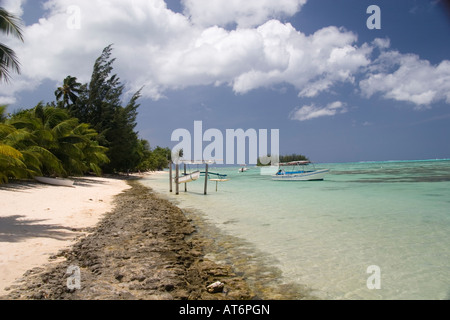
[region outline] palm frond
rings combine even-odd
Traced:
[[[54,173],[60,175],[65,175],[65,171],[60,160],[51,152],[45,148],[44,148],[40,146],[32,146],[27,150],[34,153],[42,163],[43,169],[50,173]]]
[[[22,41],[23,41],[22,24],[21,19],[5,10],[3,7],[0,7],[0,30],[4,32],[7,35],[11,34]]]
[[[18,149],[26,148],[26,146],[28,146],[32,144],[34,144],[33,139],[34,138],[32,134],[28,131],[23,129],[19,129],[19,130],[16,129],[8,134],[7,136],[4,136],[3,141],[6,144]]]
[[[74,118],[70,118],[70,119],[62,121],[53,126],[52,131],[55,135],[57,137],[62,137],[66,136],[71,133],[73,129],[78,123],[78,119]]]
[[[20,74],[20,63],[14,51],[8,47],[0,43],[0,80],[5,80],[7,83],[11,77],[9,69],[10,70],[11,69],[18,74]]]
[[[8,145],[0,143],[0,154],[4,156],[10,157],[15,159],[19,159],[19,160],[23,159],[23,156],[21,152],[14,148]]]
[[[101,176],[102,172],[101,168],[98,165],[94,163],[90,163],[89,165],[91,170],[98,176]]]
[[[5,123],[0,123],[0,139],[4,139],[7,136],[13,132],[17,130],[16,128],[10,125],[4,124]]]
[[[23,150],[22,153],[24,158],[24,162],[26,165],[31,174],[35,176],[39,176],[43,175],[41,170],[43,166],[43,165],[38,155],[34,152],[27,150]]]
[[[26,178],[28,175],[27,167],[21,159],[5,155],[0,153],[0,183],[7,183],[10,178],[20,179],[22,178]]]

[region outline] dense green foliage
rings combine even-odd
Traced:
[[[100,167],[109,161],[105,153],[107,149],[100,146],[96,140],[97,133],[86,124],[79,123],[78,119],[71,117],[66,110],[44,105],[40,102],[35,108],[21,111],[11,116],[4,116],[5,107],[1,107],[0,138],[0,183],[8,182],[9,178],[21,179],[44,175],[49,176],[60,176],[79,175],[91,171],[99,175],[101,171]]]
[[[122,105],[124,87],[117,76],[112,71],[111,46],[107,46],[103,51],[100,57],[96,60],[90,84],[79,84],[76,77],[69,76],[64,79],[63,83],[55,92],[56,101],[46,105],[40,103],[32,109],[20,111],[12,115],[6,115],[6,106],[0,106],[0,183],[8,182],[10,178],[19,179],[42,175],[51,176],[65,176],[82,175],[89,172],[99,175],[103,172],[120,172],[161,170],[167,167],[171,153],[170,149],[158,147],[152,150],[148,141],[139,138],[135,128],[140,90],[134,94],[126,104]]]
[[[65,79],[63,85],[55,92],[58,106],[67,109],[73,117],[78,118],[81,122],[88,123],[99,133],[98,142],[108,148],[107,155],[111,161],[102,168],[107,172],[121,172],[155,170],[160,170],[168,166],[168,158],[169,150],[158,148],[151,150],[148,141],[139,139],[138,134],[135,130],[137,113],[139,106],[140,90],[135,93],[127,103],[123,105],[123,98],[124,88],[117,74],[112,74],[115,59],[111,58],[112,46],[110,45],[104,49],[101,55],[95,62],[91,79],[89,84],[79,84],[75,78],[70,76]]]

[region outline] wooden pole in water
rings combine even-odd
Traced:
[[[184,174],[186,177],[186,164],[184,164]],[[185,192],[187,192],[187,183],[184,183],[185,188]]]
[[[173,164],[171,161],[169,164],[169,172],[170,188],[170,192],[173,192],[172,181],[173,183],[172,178],[172,170]]]
[[[179,195],[179,164],[176,164],[176,175],[175,179],[176,189],[176,195]]]
[[[206,163],[205,172],[205,178],[204,191],[204,195],[207,195],[207,190],[208,174],[208,163]]]

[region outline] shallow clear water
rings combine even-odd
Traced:
[[[281,271],[276,275],[278,283],[297,284],[311,296],[326,299],[450,299],[450,160],[430,161],[377,162],[316,165],[316,168],[329,168],[331,172],[323,182],[298,182],[272,181],[269,176],[261,175],[259,168],[252,168],[244,173],[238,173],[238,168],[213,168],[209,171],[227,174],[231,181],[220,183],[216,193],[214,181],[208,184],[208,196],[203,195],[204,178],[188,184],[188,192],[184,193],[184,185],[180,186],[180,196],[169,193],[168,175],[156,175],[144,180],[146,184],[175,202],[181,208],[199,213],[202,218],[226,234],[241,240],[245,245],[236,243],[236,248],[258,251],[265,256],[264,262]],[[369,289],[366,282],[373,274],[366,271],[372,265],[378,266],[380,271],[380,289]]]

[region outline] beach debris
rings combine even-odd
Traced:
[[[216,293],[223,292],[224,287],[224,283],[218,281],[208,286],[207,287],[207,291],[210,293]]]

